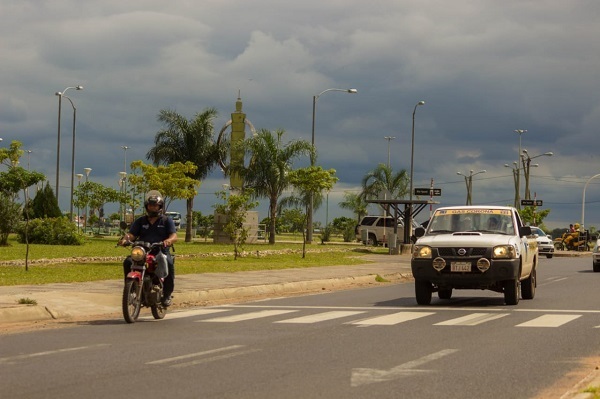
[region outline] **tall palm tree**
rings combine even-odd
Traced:
[[[188,120],[183,116],[172,110],[162,109],[158,115],[158,121],[164,124],[165,128],[156,134],[153,146],[145,156],[155,164],[170,164],[176,162],[193,162],[197,167],[196,172],[190,176],[199,181],[205,179],[218,162],[218,151],[214,139],[214,121],[217,116],[217,110],[213,108],[206,108],[200,113],[195,114],[193,118]],[[193,198],[186,200],[186,242],[191,242],[192,236]]]
[[[379,164],[375,169],[369,172],[363,177],[362,182],[363,191],[361,195],[365,200],[378,198],[382,192],[386,192],[390,198],[387,199],[398,199],[404,197],[408,192],[409,180],[407,176],[406,170],[402,170],[396,173],[393,172],[392,168],[384,164]]]
[[[244,182],[244,186],[254,189],[253,198],[266,198],[269,202],[269,244],[275,244],[275,231],[278,201],[284,191],[291,186],[287,175],[292,169],[292,162],[303,155],[310,156],[313,152],[313,147],[310,142],[302,140],[292,141],[282,145],[281,139],[284,133],[284,129],[278,129],[274,134],[266,129],[262,129],[253,137],[245,140],[239,144],[250,160],[247,167],[243,165],[231,165],[229,173],[238,173]]]
[[[351,210],[357,217],[357,223],[360,223],[361,218],[367,214],[367,205],[365,198],[359,194],[354,193],[350,192],[344,192],[344,200],[338,204],[341,208]]]

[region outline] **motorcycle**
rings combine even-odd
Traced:
[[[163,296],[163,283],[164,279],[168,273],[166,262],[166,258],[160,259],[165,256],[161,251],[165,247],[163,242],[151,243],[140,241],[126,241],[123,246],[131,246],[131,256],[132,264],[130,272],[126,276],[122,302],[122,309],[124,318],[127,323],[134,323],[138,318],[142,307],[150,307],[154,319],[163,319],[167,312],[167,308],[161,304],[161,300]]]

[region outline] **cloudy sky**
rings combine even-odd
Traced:
[[[44,172],[54,188],[56,176],[58,97],[53,93],[82,84],[84,91],[67,90],[77,110],[75,174],[92,167],[90,179],[117,188],[118,173],[132,160],[144,158],[161,126],[155,119],[160,109],[173,109],[189,118],[208,107],[218,109],[217,133],[229,119],[239,92],[249,121],[257,128],[286,130],[284,140],[311,139],[312,97],[330,88],[357,88],[358,94],[330,91],[322,94],[317,101],[315,139],[321,166],[336,169],[340,180],[314,220],[353,215],[337,206],[346,191],[359,192],[362,177],[380,163],[390,162],[393,169],[410,171],[412,115],[417,102],[427,102],[416,109],[414,151],[414,187],[441,187],[440,205],[464,205],[466,198],[465,178],[456,174],[487,170],[473,178],[473,204],[511,205],[515,199],[512,169],[503,166],[517,160],[520,144],[532,157],[552,151],[555,156],[535,158],[530,174],[531,190],[551,212],[545,223],[552,229],[581,221],[583,190],[589,179],[600,172],[597,129],[600,125],[600,3],[595,0],[476,1],[384,0],[340,0],[291,2],[278,0],[192,0],[151,1],[0,0],[0,135],[4,145],[18,139],[30,153],[29,168]],[[63,99],[61,125],[60,206],[69,209],[73,108]],[[201,185],[194,208],[209,214],[225,179],[217,170]],[[586,190],[585,225],[600,227],[600,178],[591,181]],[[170,210],[184,211],[184,203],[174,203]],[[423,211],[416,220],[423,221],[429,212]],[[266,208],[261,205],[260,217],[266,217]],[[514,129],[528,130],[520,136]]]

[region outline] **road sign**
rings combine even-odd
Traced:
[[[543,201],[541,200],[527,200],[523,199],[525,200],[521,200],[521,205],[526,206],[541,206],[543,205]]]
[[[434,189],[428,188],[415,188],[414,191],[414,195],[421,196],[421,195],[425,196],[428,195],[437,196],[441,196],[441,189],[439,188],[432,188]]]

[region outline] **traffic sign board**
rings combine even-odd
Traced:
[[[521,205],[526,206],[541,206],[543,205],[543,201],[541,200],[529,200],[523,199],[525,200],[521,200]]]
[[[415,188],[414,191],[414,195],[419,195],[417,196],[424,195],[441,196],[441,189],[439,188]]]

